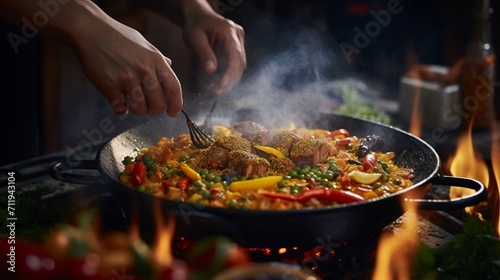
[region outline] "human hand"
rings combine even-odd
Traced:
[[[107,99],[116,114],[125,114],[128,110],[137,115],[148,114],[154,116],[162,114],[166,110],[169,116],[176,116],[182,107],[183,103],[181,86],[178,79],[170,66],[172,61],[165,57],[137,31],[107,17],[106,22],[96,21],[88,28],[89,32],[84,32],[75,40],[76,44],[75,49],[79,60],[88,78]]]
[[[219,96],[231,90],[238,82],[247,66],[244,44],[244,31],[242,27],[212,11],[206,11],[187,18],[183,30],[184,39],[188,47],[193,50],[197,58],[205,73],[212,76],[213,80],[211,85],[209,85],[209,90],[214,96]]]

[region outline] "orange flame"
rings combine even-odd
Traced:
[[[420,90],[417,88],[415,88],[412,93],[413,101],[412,113],[409,126],[409,132],[414,135],[418,137],[422,136],[421,135],[422,124],[421,123],[421,118],[420,105],[419,107],[420,101]]]
[[[161,206],[159,200],[155,200],[154,205],[154,213],[155,223],[157,227],[156,234],[155,245],[153,249],[153,256],[155,261],[160,269],[171,266],[173,261],[171,246],[171,242],[174,234],[175,226],[175,219],[171,215],[168,220],[166,225],[165,220],[162,214]]]
[[[453,176],[473,178],[482,182],[486,186],[488,186],[489,180],[489,175],[488,168],[484,159],[475,149],[473,145],[472,134],[472,122],[469,123],[468,129],[463,132],[457,143],[457,149],[455,155],[454,155],[450,165],[450,171]],[[466,196],[473,193],[474,190],[456,187],[450,187],[450,198],[454,198]],[[470,213],[474,213],[473,207],[466,207],[466,212]]]
[[[403,223],[394,234],[386,232],[381,237],[378,244],[375,268],[372,279],[377,280],[385,280],[390,279],[407,280],[411,279],[411,262],[418,248],[419,243],[418,228],[418,215],[416,209],[412,207],[407,209],[407,210],[403,217]]]

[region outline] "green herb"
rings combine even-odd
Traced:
[[[68,216],[68,212],[51,210],[40,206],[39,202],[43,196],[51,193],[54,191],[48,187],[42,187],[20,193],[16,193],[15,214],[16,219],[15,223],[16,237],[36,241],[41,241],[54,227],[67,220]],[[8,209],[6,204],[7,199],[3,194],[0,198],[0,235],[9,234],[7,225],[10,221],[7,220],[8,216]]]
[[[412,279],[433,279],[437,280],[454,279],[459,280],[464,279],[500,279],[500,239],[497,237],[493,226],[489,223],[484,222],[475,216],[468,216],[464,222],[464,232],[458,235],[450,242],[440,247],[432,248],[422,245],[416,255],[412,270]]]

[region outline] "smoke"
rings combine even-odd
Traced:
[[[339,74],[338,62],[339,60],[333,50],[333,45],[329,39],[315,29],[303,28],[285,33],[278,41],[278,45],[275,52],[262,59],[258,65],[249,71],[250,73],[233,92],[224,97],[227,110],[234,111],[243,110],[257,112],[259,119],[269,126],[277,126],[294,122],[300,126],[304,114],[311,111],[331,111],[339,102],[328,95],[328,91],[320,86]]]

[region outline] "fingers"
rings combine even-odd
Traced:
[[[198,58],[199,62],[206,74],[212,74],[216,71],[217,67],[217,59],[215,54],[206,35],[202,33],[198,33],[194,34],[190,34],[193,36],[192,42],[197,42],[191,45],[193,50],[196,54]]]
[[[223,46],[225,53],[227,57],[226,68],[221,70],[223,71],[219,81],[214,91],[214,95],[218,96],[228,91],[235,86],[241,77],[247,65],[246,56],[244,45],[244,33],[243,29],[239,26],[237,26],[236,30],[232,36],[231,40],[225,41]]]
[[[121,84],[126,88],[121,92],[115,89],[110,89],[105,94],[111,106],[113,112],[119,115],[123,115],[129,111],[135,115],[140,115],[147,114],[153,116],[157,116],[167,111],[168,115],[173,117],[177,115],[182,107],[183,103],[181,86],[173,70],[169,66],[172,61],[166,57],[164,61],[155,66],[154,70],[148,71],[151,73],[143,74],[138,74],[134,77],[132,74],[127,82]]]
[[[178,79],[173,71],[170,67],[161,67],[157,72],[157,76],[161,85],[164,101],[166,97],[167,105],[167,114],[172,117],[176,116],[180,111],[183,105],[182,91],[180,83]]]

